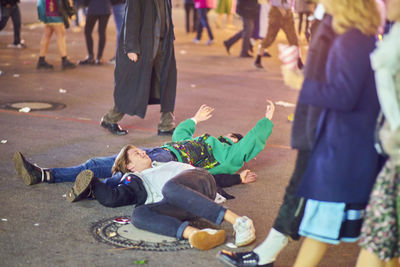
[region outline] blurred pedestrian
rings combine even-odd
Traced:
[[[232,10],[234,10],[233,7],[234,6],[235,6],[234,0],[218,0],[217,6],[215,10],[218,15],[217,19],[215,23],[217,28],[222,28],[222,19],[224,14],[225,14],[227,18],[226,22],[226,26],[229,28],[234,28],[232,21],[233,14]]]
[[[374,69],[379,99],[384,120],[384,124],[378,124],[377,130],[378,142],[380,148],[380,152],[389,156],[377,179],[371,194],[369,204],[367,208],[360,241],[361,251],[357,263],[357,267],[361,267],[398,266],[400,253],[399,246],[399,230],[400,214],[399,210],[400,182],[400,45],[400,0],[386,0],[387,19],[395,22],[388,34],[383,36],[383,41],[377,44],[377,49],[371,54],[372,68]]]
[[[13,48],[25,48],[26,46],[21,38],[21,17],[20,10],[18,5],[20,1],[18,0],[0,0],[0,31],[3,30],[7,23],[10,17],[12,21],[13,25],[14,33],[14,40],[12,44],[8,45],[8,47]]]
[[[255,21],[259,15],[259,5],[257,0],[238,0],[237,8],[237,12],[241,17],[243,25],[242,30],[223,42],[223,43],[229,55],[231,46],[235,44],[239,40],[242,38],[242,46],[240,54],[240,57],[253,57],[248,53],[251,48],[250,37],[252,36],[254,28]]]
[[[111,12],[111,5],[110,0],[86,0],[90,2],[88,2],[85,27],[84,29],[86,44],[88,55],[84,60],[79,61],[79,65],[101,65],[103,53],[106,42],[106,29]],[[98,20],[98,50],[96,60],[94,59],[93,44],[93,40],[92,33],[95,25]]]
[[[210,1],[204,0],[194,0],[195,4],[195,8],[197,9],[199,20],[196,38],[192,41],[195,43],[200,43],[200,42],[202,35],[203,28],[205,28],[207,31],[209,38],[208,42],[207,40],[205,45],[210,45],[214,43],[214,38],[211,27],[210,27],[208,19],[208,13],[213,6],[210,3]]]
[[[292,7],[292,0],[270,0],[271,6],[269,13],[269,17],[267,34],[263,40],[260,44],[257,50],[257,57],[254,65],[256,68],[263,69],[263,67],[261,63],[261,59],[264,53],[264,49],[267,49],[274,42],[279,31],[281,28],[285,34],[290,46],[294,45],[298,47],[299,45],[294,22],[293,13],[291,9]]]
[[[76,67],[76,65],[69,61],[67,57],[66,40],[66,30],[69,26],[69,18],[74,14],[74,10],[70,5],[69,0],[55,1],[57,0],[38,0],[37,7],[39,20],[43,22],[45,26],[44,29],[44,33],[41,40],[40,46],[39,61],[38,59],[37,69],[53,69],[53,65],[49,64],[45,60],[50,42],[51,37],[55,32],[57,39],[57,45],[59,52],[61,56],[62,62],[61,66],[63,70],[67,69],[71,69]]]
[[[187,33],[194,32],[197,30],[198,24],[198,15],[194,5],[194,1],[192,0],[184,0],[185,16],[185,21],[186,31]],[[192,13],[192,23],[190,23],[190,13]],[[192,24],[191,26],[189,25]]]
[[[112,11],[114,18],[115,26],[117,31],[116,46],[118,49],[118,43],[119,39],[125,11],[125,0],[111,0],[112,10]],[[111,58],[109,62],[113,64],[115,64],[115,56],[112,58]]]
[[[305,26],[304,33],[307,40],[309,40],[310,35],[309,30],[309,17],[312,13],[312,4],[308,2],[310,1],[308,0],[296,0],[295,2],[294,9],[295,11],[298,15],[299,19],[298,28],[298,32],[299,36],[300,36],[302,32],[303,20],[305,21]]]

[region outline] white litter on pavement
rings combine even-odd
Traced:
[[[39,223],[35,223],[34,226],[39,226]]]
[[[190,87],[192,88],[196,88],[196,84],[191,84]]]
[[[277,104],[275,105],[286,107],[295,107],[295,104],[283,101],[278,101],[274,103]]]
[[[66,93],[68,91],[62,88],[60,88],[59,91],[61,93]]]
[[[6,144],[7,142],[7,140],[3,139],[2,141],[1,139],[1,144]]]
[[[5,222],[7,222],[9,220],[5,218],[0,219]]]
[[[186,50],[180,50],[180,54],[184,55],[188,53],[187,52]]]
[[[19,78],[20,76],[20,74],[14,74],[13,77],[15,78]]]
[[[25,107],[20,109],[19,108],[19,112],[28,113],[32,110],[31,109],[30,107]]]

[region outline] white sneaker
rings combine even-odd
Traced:
[[[196,248],[200,250],[208,250],[224,243],[226,235],[224,230],[218,230],[207,228],[195,232],[190,235],[189,238],[189,242],[191,246]]]
[[[194,40],[193,38],[193,43],[198,44],[200,43],[200,40],[196,38]]]
[[[235,231],[235,245],[239,247],[247,245],[251,243],[255,240],[256,236],[255,235],[255,228],[254,228],[252,220],[245,216],[238,218],[233,226],[233,227]]]
[[[212,45],[214,42],[214,40],[209,40],[204,44],[208,45]]]

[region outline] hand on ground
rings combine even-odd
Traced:
[[[243,184],[254,182],[256,179],[257,175],[256,173],[249,170],[250,169],[245,169],[247,170],[243,170],[240,174],[240,177]]]
[[[273,114],[274,116],[275,107],[274,103],[271,101],[267,99],[267,105],[265,117],[269,119],[270,120],[272,120]]]

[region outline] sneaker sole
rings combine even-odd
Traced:
[[[88,188],[94,176],[92,171],[88,170],[85,170],[80,173],[79,173],[73,186],[68,191],[66,195],[66,197],[67,201],[72,203],[73,202],[77,201],[78,199]]]
[[[224,230],[218,230],[216,233],[212,234],[209,233],[204,231],[199,231],[191,236],[189,239],[189,243],[194,247],[200,250],[208,250],[220,245],[224,243],[225,242],[226,234]]]
[[[253,234],[253,236],[251,238],[240,243],[236,243],[234,244],[238,247],[240,247],[248,245],[253,242],[256,238],[255,234]]]
[[[27,186],[34,184],[34,180],[35,180],[32,176],[26,169],[23,162],[24,162],[22,154],[19,152],[15,152],[13,158],[14,166],[18,176],[21,178],[25,185],[29,185]]]

